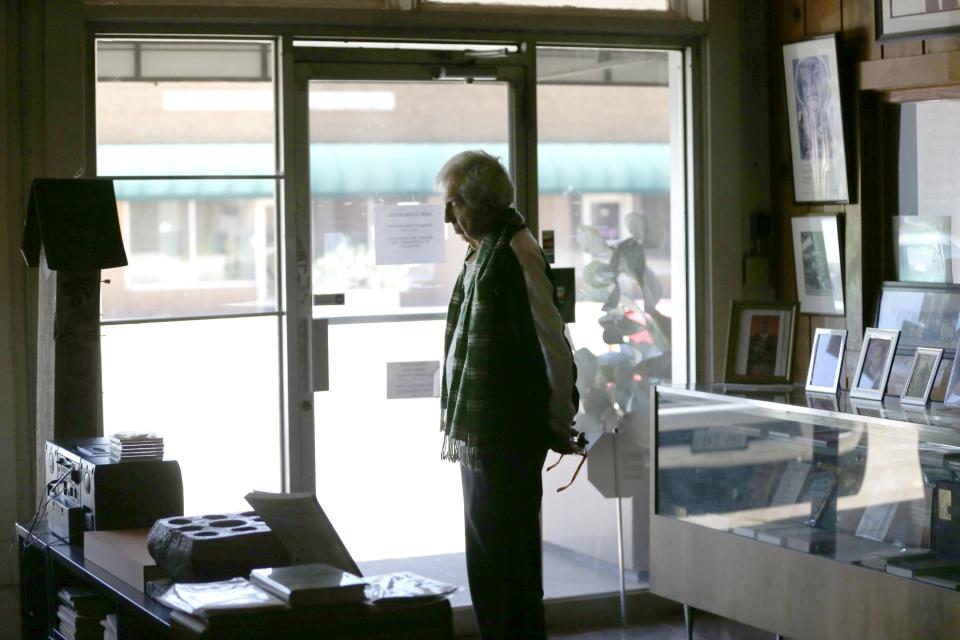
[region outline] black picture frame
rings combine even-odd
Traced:
[[[902,38],[916,38],[934,35],[943,35],[960,30],[960,8],[916,11],[899,15],[897,9],[902,0],[875,0],[875,12],[877,41],[886,41]]]
[[[724,379],[725,383],[764,384],[786,384],[791,383],[793,350],[798,312],[798,302],[787,303],[732,301],[731,307]]]
[[[960,331],[960,284],[898,282],[883,282],[877,301],[873,327],[900,330],[897,355],[912,356],[917,347],[943,348],[943,358],[954,359],[957,353],[957,336]]]
[[[841,81],[841,60],[838,34],[833,34],[812,39],[782,45],[787,117],[789,131],[794,197],[795,204],[824,203],[846,204],[854,202],[851,159],[846,150],[847,126],[843,106],[845,93]],[[817,98],[808,100],[804,96],[813,96]]]

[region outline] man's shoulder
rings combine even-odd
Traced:
[[[509,243],[510,248],[522,266],[537,266],[542,268],[544,263],[543,255],[539,245],[528,228],[524,227],[516,232]]]

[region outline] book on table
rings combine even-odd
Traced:
[[[253,569],[250,574],[250,582],[289,603],[292,607],[363,601],[366,582],[354,575],[325,563],[313,563],[273,568],[261,568]]]
[[[324,563],[358,576],[363,575],[314,495],[310,493],[275,493],[254,491],[244,496],[247,501],[270,528],[289,554],[294,564]]]

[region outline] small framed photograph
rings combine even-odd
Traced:
[[[943,353],[943,349],[935,348],[917,347],[900,400],[902,404],[925,405],[929,397],[934,381],[939,363]]]
[[[893,38],[939,35],[957,31],[960,27],[960,5],[954,0],[929,0],[922,2],[915,0],[876,0],[876,31],[878,40],[889,40]]]
[[[838,390],[847,334],[846,330],[818,328],[815,332],[808,371],[805,386],[806,391],[836,394]]]
[[[900,331],[890,329],[868,328],[865,332],[854,380],[849,393],[851,397],[879,400],[883,398],[896,349]]]
[[[844,315],[843,276],[842,269],[841,246],[838,220],[838,216],[806,216],[792,218],[793,243],[798,297],[800,302],[800,312],[821,315]]]
[[[797,303],[773,303],[734,301],[731,306],[730,326],[727,344],[727,354],[724,381],[730,383],[765,384],[782,384],[790,382],[797,309]]]
[[[947,385],[944,395],[943,404],[946,406],[960,407],[960,356],[955,356],[952,362]],[[958,340],[957,348],[960,349],[960,340]]]
[[[794,198],[797,203],[846,203],[850,201],[848,176],[841,103],[837,37],[830,36],[784,45],[783,58],[793,174]]]

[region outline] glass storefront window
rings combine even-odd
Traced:
[[[179,461],[183,477],[187,515],[249,510],[243,496],[251,490],[277,491],[281,490],[279,421],[278,324],[274,317],[262,317],[104,325],[102,329],[103,399],[105,432],[129,430],[154,431],[164,438],[165,458]]]
[[[681,115],[672,113],[678,101],[679,52],[577,48],[542,48],[538,50],[539,222],[541,233],[553,233],[556,268],[573,268],[576,282],[576,321],[568,325],[576,355],[581,406],[576,423],[592,443],[585,473],[566,493],[555,495],[549,487],[560,486],[553,472],[544,475],[543,533],[545,542],[579,558],[586,574],[611,591],[619,588],[618,527],[622,532],[625,582],[627,589],[645,586],[648,566],[648,457],[649,400],[651,384],[683,378],[684,372],[673,370],[674,351],[686,349],[682,321],[674,322],[675,302],[685,300],[685,268],[673,248],[672,233],[684,227],[684,211],[673,199],[674,156],[682,153],[682,143],[671,124]],[[561,477],[571,475],[577,461],[569,458],[558,468]],[[545,567],[545,580],[551,584],[550,567]]]
[[[246,489],[278,490],[282,484],[281,378],[284,312],[278,304],[281,198],[286,186],[277,165],[273,46],[263,42],[98,40],[97,174],[113,177],[129,266],[104,273],[102,317],[105,430],[159,430],[184,469],[188,512],[239,508]],[[439,258],[401,264],[377,260],[377,216],[409,205],[439,212],[433,179],[442,162],[460,150],[482,148],[507,162],[510,155],[511,101],[520,97],[505,81],[381,80],[338,79],[311,79],[300,98],[309,121],[295,154],[309,159],[309,184],[293,186],[310,206],[310,236],[285,238],[309,249],[313,290],[296,292],[312,298],[314,358],[324,346],[329,385],[313,395],[315,449],[305,456],[321,503],[367,574],[407,568],[464,585],[458,467],[439,460],[438,400],[430,395],[399,398],[388,395],[389,373],[399,365],[421,365],[442,359],[443,315],[466,248],[452,233],[436,234]],[[590,458],[579,479],[561,495],[554,490],[568,481],[579,460],[569,456],[543,479],[544,594],[547,599],[613,593],[621,587],[620,538],[628,589],[645,585],[647,562],[648,405],[651,383],[684,380],[686,313],[681,53],[622,49],[542,47],[537,51],[538,229],[554,233],[555,268],[574,270],[576,320],[567,326],[577,355],[582,409],[576,425],[591,438]],[[210,452],[222,450],[238,464],[257,466],[241,486],[219,482],[208,468]],[[404,524],[406,532],[382,536],[384,521]],[[341,303],[326,304],[327,294],[342,294]],[[362,452],[365,470],[357,471],[355,452]],[[465,590],[454,604],[470,602]],[[439,513],[435,504],[458,506]]]
[[[269,42],[98,39],[96,63],[97,175],[114,178],[120,225],[129,265],[102,273],[102,357],[104,432],[155,431],[165,439],[165,457],[179,461],[183,473],[186,511],[192,515],[249,509],[242,497],[251,489],[281,490],[280,329],[277,289],[278,282],[276,193],[283,185],[276,166],[273,45]]]

